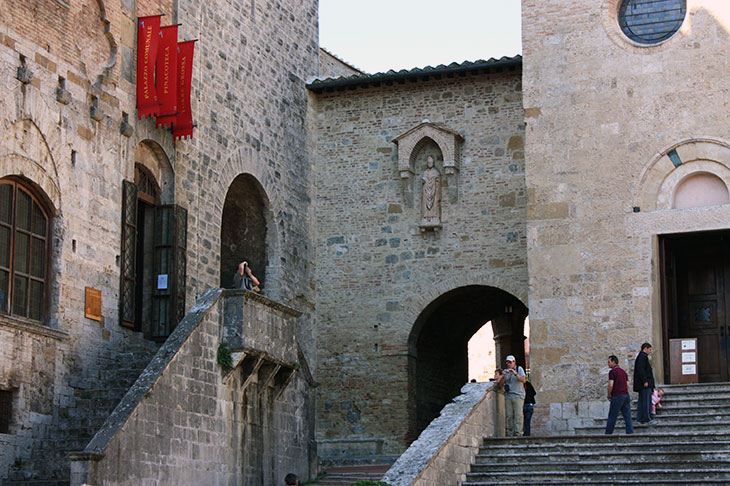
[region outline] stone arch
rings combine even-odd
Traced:
[[[263,276],[266,282],[264,292],[268,297],[277,300],[280,296],[280,270],[281,254],[277,222],[280,218],[282,207],[281,197],[277,189],[275,175],[269,168],[253,161],[249,149],[239,149],[226,162],[222,169],[218,178],[213,187],[220,188],[214,192],[215,209],[220,216],[222,234],[224,209],[229,191],[238,177],[243,176],[250,180],[253,187],[257,187],[258,195],[266,226],[265,239],[265,255],[266,261],[263,270]],[[225,282],[223,272],[233,273],[235,268],[223,268],[225,264],[221,255],[221,269],[220,282]],[[257,271],[261,277],[262,270],[251,267]],[[219,244],[222,250],[223,241],[219,240]]]
[[[712,174],[723,180],[726,184],[730,183],[730,143],[720,139],[705,137],[688,139],[668,146],[655,155],[642,171],[634,190],[633,207],[644,212],[671,208],[672,195],[676,186],[683,178],[695,173],[704,172]]]
[[[414,440],[440,410],[455,397],[468,378],[468,343],[472,336],[491,320],[496,346],[496,358],[498,363],[508,354],[515,354],[520,365],[525,366],[524,321],[528,312],[526,304],[526,290],[512,284],[508,278],[486,277],[468,282],[455,278],[435,285],[407,310],[406,315],[414,316],[408,339],[408,441]],[[504,285],[515,293],[495,285]]]
[[[58,173],[52,150],[43,132],[32,118],[25,118],[12,123],[5,131],[1,147],[8,151],[0,154],[0,176],[17,175],[30,180],[41,189],[47,199],[49,207],[56,217],[61,211],[61,192]],[[41,120],[46,120],[42,109],[39,113]],[[60,145],[59,140],[53,139],[56,145]],[[49,132],[55,133],[54,129]]]
[[[429,138],[438,146],[442,154],[444,167],[448,176],[459,170],[459,159],[460,146],[464,139],[462,135],[455,131],[424,120],[422,123],[395,137],[392,141],[398,145],[398,167],[401,178],[407,178],[414,174],[414,169],[411,158],[414,151],[424,138]]]
[[[160,202],[163,204],[172,204],[174,201],[174,193],[175,179],[173,169],[169,159],[163,148],[156,141],[148,139],[144,139],[135,147],[134,163],[143,165],[153,176],[160,189]]]

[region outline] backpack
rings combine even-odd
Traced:
[[[530,404],[535,404],[536,402],[535,398],[536,396],[536,392],[530,381],[525,381],[525,403]]]

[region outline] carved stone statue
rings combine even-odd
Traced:
[[[427,160],[427,169],[425,170],[421,179],[423,185],[422,190],[422,213],[421,228],[437,228],[441,227],[441,208],[441,175],[437,168],[434,167],[434,159],[430,155]]]

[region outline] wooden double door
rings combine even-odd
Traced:
[[[669,349],[668,338],[697,338],[697,354],[699,378],[700,382],[719,382],[728,381],[728,363],[730,359],[730,231],[711,232],[664,236],[660,239],[662,279],[662,301],[665,350]],[[669,357],[665,354],[665,372],[668,379]]]

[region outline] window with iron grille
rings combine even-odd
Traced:
[[[48,284],[48,266],[50,222],[49,213],[31,188],[19,179],[13,178],[2,178],[0,182],[0,312],[39,321],[44,321],[45,305]]]
[[[13,395],[11,391],[4,390],[0,390],[0,433],[9,433],[10,426],[11,422],[12,410],[12,397]]]
[[[649,45],[656,44],[668,39],[680,29],[686,14],[686,0],[622,0],[618,12],[619,24],[624,34],[630,39],[636,42]]]

